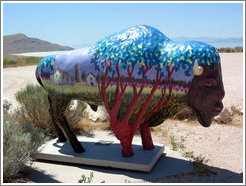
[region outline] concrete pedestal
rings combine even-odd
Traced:
[[[78,139],[82,144],[86,152],[82,153],[75,153],[72,148],[68,142],[57,142],[57,139],[52,140],[45,144],[40,148],[40,152],[33,156],[38,160],[45,160],[61,162],[80,164],[115,168],[131,170],[147,172],[151,171],[151,170],[164,151],[164,145],[155,145],[155,148],[151,150],[143,150],[142,145],[140,144],[134,144],[132,145],[134,153],[134,156],[130,157],[122,157],[121,150],[121,145],[119,141],[105,140],[98,139],[94,138],[78,137]]]

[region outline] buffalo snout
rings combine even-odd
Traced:
[[[223,105],[222,101],[224,97],[225,94],[222,79],[221,70],[221,66],[219,65],[214,64],[213,67],[209,67],[205,66],[203,67],[204,69],[203,74],[194,77],[192,81],[192,84],[187,96],[188,98],[188,105],[193,111],[196,115],[200,124],[205,127],[209,127],[211,125],[213,117],[214,117],[220,113],[223,109]]]

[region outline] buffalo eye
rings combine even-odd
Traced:
[[[205,86],[208,87],[216,86],[217,84],[217,82],[215,80],[211,79],[210,80],[206,80],[204,83]]]
[[[205,82],[204,85],[208,87],[211,87],[212,85],[212,83],[210,82]]]

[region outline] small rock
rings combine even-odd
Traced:
[[[78,105],[78,101],[76,100],[72,100],[69,106],[69,110],[74,111],[76,110]]]
[[[218,122],[219,123],[223,123],[225,124],[231,121],[231,117],[233,114],[233,112],[231,108],[227,107],[225,107],[219,115],[214,117],[214,120]]]
[[[243,115],[243,108],[241,107],[238,108],[238,113],[239,115]]]
[[[231,108],[234,114],[243,115],[243,107],[241,106],[232,106]]]
[[[93,121],[102,121],[100,122],[107,121],[108,119],[108,115],[106,111],[104,110],[102,106],[98,106],[98,108],[96,112],[92,110],[90,106],[88,104],[87,107],[84,111],[84,114],[88,116],[87,117]]]
[[[3,97],[2,101],[3,99],[3,109],[9,113],[13,112],[14,111],[14,107],[12,102],[9,98],[5,97]]]

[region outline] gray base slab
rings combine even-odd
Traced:
[[[134,157],[122,157],[121,152],[121,144],[117,141],[101,140],[94,138],[78,137],[78,139],[82,144],[86,151],[87,152],[81,153],[75,153],[72,148],[68,142],[57,142],[57,139],[52,140],[47,143],[40,148],[40,152],[35,155],[35,158],[41,160],[46,160],[62,162],[71,163],[90,165],[96,166],[117,168],[131,170],[147,172],[151,171],[151,170],[164,151],[164,145],[155,145],[155,148],[151,150],[143,150],[142,145],[140,144],[134,144],[132,145],[134,153]]]

